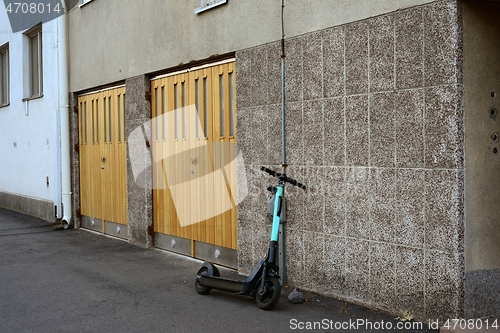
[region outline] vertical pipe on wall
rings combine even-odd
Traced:
[[[282,0],[281,17],[282,34],[281,43],[281,75],[282,83],[281,81],[282,113],[282,165],[284,169],[284,173],[286,173],[286,147],[285,124],[285,42],[284,37],[285,39],[284,28],[284,0]]]
[[[286,148],[285,125],[285,45],[284,36],[285,38],[284,29],[284,0],[282,0],[281,13],[281,25],[282,29],[281,48],[281,74],[282,83],[281,81],[282,107],[282,161],[283,173],[286,174]],[[278,265],[281,285],[285,284],[287,279],[286,272],[286,227],[284,223],[280,223],[279,230],[280,235],[278,245],[279,261]]]
[[[61,161],[60,146],[61,138],[60,140],[61,133],[60,129],[61,123],[60,111],[59,108],[52,114],[52,122],[54,134],[51,141],[56,143],[55,148],[53,153],[55,169],[53,172],[50,183],[50,187],[52,188],[53,201],[55,206],[54,215],[56,219],[62,219],[62,198],[61,175]],[[49,183],[47,181],[47,187],[49,187]]]
[[[60,134],[61,164],[61,176],[63,213],[62,224],[65,229],[69,228],[72,224],[71,199],[72,194],[71,189],[70,160],[70,135],[69,112],[69,98],[68,65],[67,42],[67,19],[65,1],[62,1],[65,13],[58,17],[58,54],[59,96],[60,128],[61,136]]]

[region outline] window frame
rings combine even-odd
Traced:
[[[10,105],[10,62],[9,47],[9,43],[0,46],[0,107],[4,107]],[[6,96],[4,96],[4,83],[6,83]],[[4,55],[6,60],[4,61]]]
[[[82,0],[78,7],[80,8],[92,1],[93,0]]]
[[[200,7],[194,9],[194,13],[197,14],[199,14],[205,11],[219,6],[227,3],[227,0],[200,0]]]
[[[42,28],[42,24],[29,30],[26,34],[28,41],[28,50],[29,72],[29,95],[28,99],[31,99],[43,97],[43,45]],[[37,37],[37,50],[36,54],[37,58],[37,69],[32,68],[34,63],[33,58],[33,38]],[[37,86],[34,86],[35,81],[38,81]],[[37,76],[34,78],[35,72]]]

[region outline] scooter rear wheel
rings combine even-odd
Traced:
[[[280,297],[281,291],[281,286],[280,282],[278,278],[271,276],[267,276],[265,284],[265,291],[262,290],[262,286],[261,281],[258,283],[258,287],[256,293],[256,302],[259,307],[264,310],[269,310],[273,308],[278,301]]]
[[[204,295],[208,294],[212,289],[211,287],[204,286],[199,283],[197,277],[195,281],[195,286],[196,290],[199,294]],[[202,267],[198,272],[197,275],[199,276],[204,275],[208,275],[208,270],[206,267]]]

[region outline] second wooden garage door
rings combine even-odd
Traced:
[[[155,242],[156,246],[195,257],[210,260],[235,267],[237,263],[236,253],[237,247],[236,162],[236,129],[235,66],[234,59],[201,68],[196,68],[154,79],[151,83],[152,104],[153,201]]]

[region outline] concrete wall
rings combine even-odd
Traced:
[[[500,199],[500,192],[498,188],[500,181],[500,155],[494,155],[493,148],[500,149],[499,138],[495,142],[491,135],[500,132],[500,116],[492,117],[489,111],[493,108],[500,110],[500,23],[497,18],[500,14],[500,4],[484,1],[466,2],[464,8],[464,87],[466,150],[466,182],[467,228],[466,245],[467,260],[466,265],[467,271],[500,268],[500,233],[496,232],[500,229],[500,210],[498,206]]]
[[[198,0],[176,1],[93,0],[84,6],[75,8],[69,15],[70,35],[70,58],[71,66],[70,91],[77,91],[156,71],[160,71],[197,60],[203,60],[213,56],[228,53],[281,39],[281,2],[261,1],[257,0],[245,1],[229,1],[224,5],[197,15],[193,10],[200,5]],[[386,0],[374,2],[366,0],[362,1],[342,0],[288,0],[286,4],[286,35],[290,37],[313,31],[362,19],[433,1],[435,0]]]
[[[301,35],[286,41],[287,148],[288,174],[309,186],[306,194],[290,186],[287,190],[288,202],[287,247],[289,284],[397,313],[407,310],[417,318],[461,318],[464,313],[464,205],[463,102],[461,36],[461,11],[456,1],[444,1]],[[260,164],[280,169],[281,132],[279,47],[277,42],[236,52],[237,72],[238,143],[245,156],[249,195],[239,206],[239,269],[248,273],[263,251],[269,234],[263,207],[267,194],[265,188],[273,181],[259,171]]]
[[[70,169],[71,175],[72,203],[72,212],[74,227],[77,228],[81,227],[82,221],[80,207],[80,156],[79,149],[74,148],[78,147],[79,137],[79,121],[77,112],[72,112],[78,105],[78,97],[75,93],[70,93],[69,100],[70,112],[69,116],[70,128],[70,138],[71,142],[70,147],[70,161],[71,167]]]
[[[465,116],[465,148],[466,229],[465,247],[466,265],[466,286],[467,312],[468,316],[475,317],[479,315],[500,313],[500,290],[499,286],[500,276],[500,211],[498,203],[500,202],[500,155],[494,153],[494,149],[500,149],[498,134],[500,130],[500,115],[493,117],[490,112],[492,108],[500,111],[500,21],[500,4],[489,1],[464,1],[464,94]]]
[[[9,43],[10,72],[10,106],[0,108],[0,181],[0,206],[17,210],[46,219],[54,219],[54,205],[59,206],[59,214],[61,210],[60,201],[60,183],[58,118],[58,78],[57,55],[57,23],[56,19],[42,25],[43,56],[43,84],[44,88],[43,97],[23,102],[25,95],[23,90],[24,74],[27,70],[27,37],[20,32],[13,34],[5,10],[0,10],[0,46]],[[50,180],[47,187],[47,176]]]
[[[492,207],[497,200],[498,166],[489,140],[495,121],[481,113],[498,101],[498,96],[482,96],[498,83],[498,68],[488,64],[498,63],[498,40],[498,24],[487,26],[497,13],[487,12],[496,5],[470,1],[412,1],[287,0],[285,13],[287,65],[287,129],[289,174],[309,186],[307,193],[288,186],[288,272],[290,284],[396,313],[407,310],[417,318],[445,319],[495,314],[499,298],[484,296],[498,276],[497,213]],[[200,1],[176,2],[93,0],[84,6],[73,9],[70,14],[70,87],[74,101],[79,91],[123,81],[127,87],[126,133],[148,121],[150,104],[143,96],[149,90],[148,76],[195,61],[206,61],[221,54],[236,53],[237,77],[238,143],[244,154],[250,194],[238,207],[239,230],[238,259],[240,272],[247,274],[263,253],[270,231],[264,215],[265,189],[271,182],[257,170],[262,165],[279,168],[281,143],[280,49],[278,41],[281,36],[279,3],[256,1],[233,1],[198,15],[192,13]],[[148,187],[137,186],[131,177],[129,160],[129,240],[140,245],[152,245],[152,199]],[[75,159],[73,173],[77,181],[78,166]],[[485,45],[493,51],[476,52]],[[472,301],[477,294],[482,295],[479,302]],[[482,82],[483,72],[488,74],[486,82]]]

